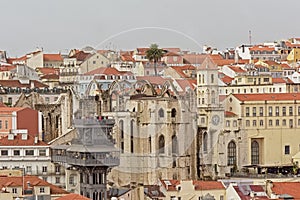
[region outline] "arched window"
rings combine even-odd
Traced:
[[[171,117],[174,118],[176,117],[176,109],[174,107],[171,111]]]
[[[251,164],[259,164],[259,145],[257,141],[253,141],[251,144]]]
[[[178,142],[177,137],[178,136],[174,135],[172,137],[172,154],[178,154]]]
[[[203,135],[203,150],[206,154],[207,151],[208,143],[208,135],[206,131]]]
[[[234,141],[231,141],[228,145],[227,152],[228,150],[228,165],[235,165],[236,163],[236,145]]]
[[[134,124],[134,120],[131,120],[130,125],[130,136],[131,134],[130,140],[131,141],[130,144],[131,142],[130,148],[132,154],[134,151],[134,126],[133,128]]]
[[[164,111],[161,107],[158,112],[160,118],[163,118],[164,116]]]
[[[159,154],[161,154],[165,153],[165,140],[163,135],[160,135],[159,138]]]

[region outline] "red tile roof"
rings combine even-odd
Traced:
[[[290,195],[294,197],[294,199],[300,199],[300,182],[273,182],[273,184],[272,191],[276,194],[286,194]]]
[[[272,51],[276,49],[273,47],[258,45],[254,46],[253,46],[248,49],[251,51]]]
[[[237,73],[244,73],[247,71],[238,66],[228,66],[230,69]]]
[[[272,93],[274,94],[270,93],[272,94],[233,94],[238,100],[243,101],[287,101],[296,100],[300,100],[300,93]]]
[[[92,200],[89,198],[85,197],[78,194],[69,194],[67,195],[66,195],[62,197],[55,199],[58,200]]]
[[[42,79],[49,79],[47,80],[52,79],[59,79],[59,75],[55,74],[46,74],[46,75],[39,77]]]
[[[182,77],[180,78],[185,78],[189,77],[183,72],[186,70],[195,70],[196,68],[192,65],[185,65],[183,66],[171,66],[171,68],[172,68]]]
[[[27,183],[30,183],[30,186],[49,186],[50,188],[50,194],[68,194],[68,192],[62,189],[43,180],[35,176],[20,176],[10,177],[0,176],[0,187],[3,188],[7,187],[8,186],[17,186],[21,187],[24,186],[24,190],[25,190],[29,189]]]
[[[232,78],[226,75],[224,75],[221,79],[224,83],[229,84],[233,83],[232,82],[233,79],[234,81],[234,78]]]
[[[225,116],[228,117],[235,117],[238,115],[234,113],[229,111],[225,111]]]
[[[189,87],[190,89],[194,90],[197,86],[197,80],[193,79],[176,79],[175,81],[178,83],[181,88],[185,91],[185,89]]]
[[[118,75],[131,74],[129,75],[133,74],[130,72],[125,72],[119,71],[115,68],[107,67],[101,67],[96,69],[85,73],[84,75],[94,75],[98,74],[97,75],[101,74],[110,75]]]
[[[62,54],[43,54],[43,58],[44,62],[47,61],[45,62],[54,61],[61,61],[62,63],[63,59],[61,55]]]
[[[233,186],[233,187],[239,196],[241,200],[251,200],[254,198],[249,195],[251,194],[245,194],[241,191],[239,186]],[[257,185],[257,186],[252,185],[248,186],[250,187],[251,191],[256,192],[264,192],[264,190],[262,186]],[[266,196],[268,195],[263,195],[265,196],[255,196],[255,200],[263,200],[270,199]]]
[[[287,81],[282,78],[272,78],[272,83],[287,83]]]
[[[76,58],[77,61],[83,61],[85,60],[90,56],[92,55],[90,53],[86,53],[82,51],[76,51],[75,55],[71,56],[71,58]]]
[[[13,140],[8,140],[8,136],[3,136],[5,137],[0,138],[0,146],[49,146],[48,144],[42,141],[38,140],[38,141],[35,145],[34,141],[34,137],[28,134],[27,136],[27,140],[22,140],[22,136],[21,134],[17,134],[14,138]]]
[[[34,80],[30,80],[29,83],[30,84],[23,84],[18,80],[0,80],[0,85],[3,87],[11,87],[15,88],[13,87],[27,88],[31,88],[31,83],[33,83],[34,87],[40,88],[44,88],[49,87],[49,86],[38,81]]]
[[[137,76],[136,79],[139,80],[144,80],[148,81],[152,84],[162,85],[168,80],[172,80],[169,78],[164,78],[160,76]]]
[[[195,190],[225,190],[225,186],[221,183],[223,182],[215,181],[202,181],[194,180],[193,183],[194,187],[195,185]]]
[[[42,67],[44,68],[36,68],[36,71],[41,73],[45,75],[48,74],[59,74],[59,69],[55,68],[51,68],[45,67],[46,68]]]
[[[8,71],[12,70],[16,68],[16,66],[0,66],[0,71]]]
[[[180,180],[161,180],[161,182],[163,185],[167,190],[168,191],[174,191],[178,190],[176,188],[176,186],[180,185]]]

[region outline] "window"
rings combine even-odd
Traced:
[[[8,122],[9,121],[5,120],[5,129],[8,129]]]
[[[253,122],[252,126],[256,127],[255,126],[257,125],[256,120],[253,120]]]
[[[71,185],[75,185],[75,175],[70,175],[69,180],[69,184]]]
[[[160,118],[163,118],[164,116],[164,111],[161,107],[158,112]]]
[[[214,74],[211,74],[211,83],[214,83]]]
[[[26,171],[27,173],[31,173],[32,171],[32,166],[26,166]]]
[[[230,127],[230,121],[228,120],[226,120],[226,127]]]
[[[282,116],[286,116],[286,107],[282,107]]]
[[[1,155],[4,156],[8,156],[8,150],[1,150]]]
[[[161,154],[165,153],[165,140],[163,135],[160,135],[159,138],[159,154]]]
[[[262,120],[260,120],[259,124],[260,122],[260,126],[263,126],[264,125],[264,121]]]
[[[261,107],[259,108],[260,116],[263,116],[263,107]]]
[[[13,152],[14,156],[19,156],[20,154],[20,150],[14,150]]]
[[[292,116],[293,114],[293,107],[291,105],[289,108],[289,115]]]
[[[60,183],[60,177],[55,177],[55,183],[58,184]]]
[[[298,106],[298,116],[300,116],[300,106]]]
[[[214,104],[216,103],[216,96],[215,91],[212,91],[211,98],[211,103]]]
[[[174,135],[172,137],[172,153],[174,154],[178,154],[178,142],[177,137],[178,136]]]
[[[233,127],[237,127],[237,121],[235,119],[233,122]]]
[[[290,146],[289,145],[285,145],[284,152],[285,150],[285,155],[291,154],[290,153]]]
[[[176,117],[176,109],[174,107],[171,111],[171,117],[174,118]]]
[[[62,168],[58,165],[55,166],[55,171],[56,173],[60,173],[61,169]]]
[[[259,164],[259,145],[257,141],[253,141],[251,144],[251,164]]]
[[[131,120],[130,125],[130,150],[132,154],[134,151],[134,120]]]
[[[45,97],[45,102],[48,103],[50,102],[50,98],[49,97]]]
[[[43,166],[42,168],[42,172],[45,172],[43,173],[47,172],[47,166]]]
[[[298,126],[300,126],[300,119],[298,119]]]
[[[34,150],[25,150],[25,155],[32,155],[33,157],[34,153]]]
[[[2,120],[0,120],[0,129],[2,129]]]
[[[253,115],[255,118],[256,114],[256,107],[253,107]]]
[[[280,125],[279,120],[278,118],[275,123],[276,126],[279,126]]]
[[[250,125],[250,120],[246,120],[246,126],[249,127]]]
[[[274,121],[270,120],[269,121],[269,126],[273,126],[272,122]]]
[[[40,188],[40,193],[45,193],[45,188],[43,187]]]
[[[275,108],[275,112],[276,114],[274,115],[279,116],[279,107],[277,105]]]
[[[249,117],[249,107],[246,107],[246,117]]]
[[[40,149],[39,152],[39,156],[46,156],[46,149]]]
[[[235,165],[236,163],[236,146],[235,142],[231,141],[228,145],[228,149],[227,147],[228,153],[228,165]]]
[[[289,127],[292,128],[293,128],[293,119],[289,119]]]
[[[272,116],[272,110],[273,110],[271,106],[269,108],[269,116]]]
[[[12,193],[17,194],[17,188],[12,188]]]
[[[206,131],[203,135],[203,149],[204,153],[206,153],[208,148],[208,135]]]
[[[286,126],[286,120],[284,118],[282,121],[282,126]]]

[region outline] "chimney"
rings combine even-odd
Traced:
[[[14,140],[14,134],[10,133],[8,135],[8,140]]]
[[[38,142],[38,137],[36,135],[34,138],[34,144],[37,144]]]

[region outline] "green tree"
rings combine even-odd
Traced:
[[[153,61],[154,67],[155,76],[157,76],[157,63],[162,57],[164,53],[163,49],[159,49],[157,44],[151,44],[150,47],[151,48],[146,51],[146,57],[150,60],[148,61]]]

